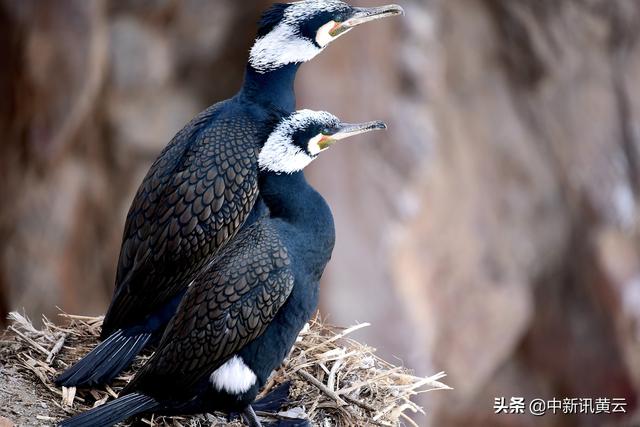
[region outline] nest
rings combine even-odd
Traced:
[[[369,325],[362,324],[346,329],[328,326],[316,318],[302,331],[293,350],[281,368],[272,375],[262,393],[267,393],[287,380],[291,380],[290,403],[275,417],[280,419],[307,418],[315,425],[324,427],[358,425],[397,426],[402,424],[417,426],[408,413],[425,413],[411,399],[418,394],[434,390],[450,388],[439,381],[446,374],[440,373],[430,377],[417,377],[405,368],[392,365],[376,356],[373,349],[347,337],[351,333]],[[36,329],[26,317],[14,312],[9,315],[11,324],[2,338],[0,349],[0,407],[7,408],[5,415],[18,425],[51,425],[62,419],[113,399],[151,354],[144,354],[136,359],[134,366],[107,386],[89,390],[54,386],[52,379],[94,347],[98,340],[102,318],[61,314],[63,326],[56,325],[44,317],[42,330]],[[229,421],[224,414],[208,414],[199,416],[142,418],[142,422],[152,426],[243,426],[239,421]],[[257,414],[267,418],[274,414]]]

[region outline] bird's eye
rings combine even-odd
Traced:
[[[326,127],[322,129],[321,133],[324,135],[329,135],[331,134],[331,130],[328,128]]]
[[[347,18],[346,13],[342,12],[337,14],[334,17],[334,21],[337,22],[344,22]]]

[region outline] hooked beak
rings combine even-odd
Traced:
[[[336,37],[342,33],[367,22],[391,16],[400,15],[404,15],[404,11],[402,7],[398,5],[392,4],[383,6],[367,8],[355,7],[353,8],[355,12],[350,18],[341,23],[338,23],[329,33],[332,37]]]
[[[318,145],[322,151],[332,145],[337,141],[361,134],[376,130],[383,130],[388,128],[385,123],[381,121],[373,121],[364,123],[357,124],[341,123],[334,134],[321,140]]]

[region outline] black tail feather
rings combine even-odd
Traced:
[[[278,413],[289,401],[289,394],[291,383],[290,381],[286,381],[271,391],[260,399],[251,404],[252,408],[256,411],[262,413]],[[280,419],[271,423],[263,422],[264,427],[312,427],[309,421],[305,419]]]
[[[108,383],[131,364],[136,355],[142,350],[150,339],[151,333],[147,332],[131,335],[125,335],[122,330],[117,330],[76,363],[56,378],[55,383],[62,386],[90,386]]]
[[[158,408],[160,406],[158,402],[151,397],[137,393],[133,393],[124,396],[100,406],[65,420],[58,424],[59,427],[110,427],[135,415]]]
[[[289,400],[289,392],[291,384],[290,381],[286,381],[271,391],[260,399],[255,401],[251,405],[255,411],[266,412],[278,412]]]

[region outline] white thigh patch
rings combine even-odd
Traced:
[[[243,393],[250,389],[256,381],[257,378],[253,371],[247,366],[239,356],[234,356],[210,375],[210,382],[213,387],[220,391],[225,391],[232,394],[236,394]]]

